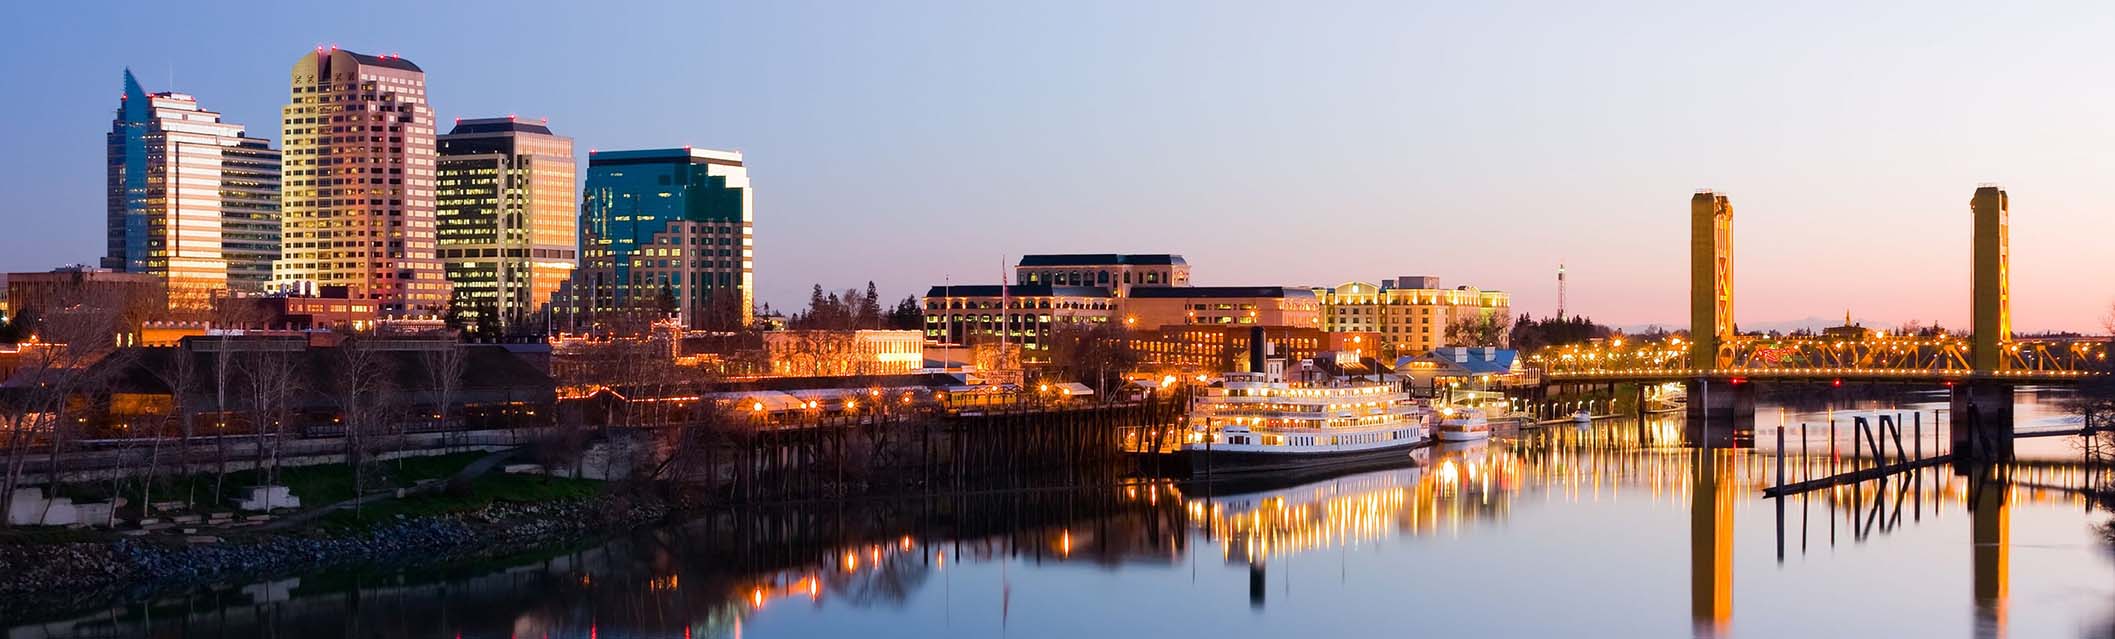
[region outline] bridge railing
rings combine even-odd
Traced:
[[[2109,371],[2109,342],[2106,338],[2023,339],[2006,342],[1999,371],[1976,371],[1971,364],[1971,343],[1964,337],[1940,335],[1854,338],[1741,336],[1722,344],[1717,366],[1702,370],[1693,366],[1685,342],[1679,339],[1643,341],[1617,340],[1552,348],[1529,355],[1529,363],[1552,378],[1725,376],[1746,374],[1779,377],[1963,378],[1980,373],[2000,377],[2043,378],[2056,379],[2101,374]]]

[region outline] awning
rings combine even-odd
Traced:
[[[1061,395],[1070,396],[1090,396],[1094,394],[1094,390],[1082,383],[1074,382],[1068,382],[1057,384],[1056,388]]]

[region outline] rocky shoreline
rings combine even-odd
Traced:
[[[189,543],[183,538],[128,538],[105,542],[34,543],[0,543],[0,618],[22,620],[58,617],[146,599],[166,593],[353,564],[397,565],[499,557],[557,543],[609,534],[665,518],[670,506],[656,499],[607,495],[588,498],[536,503],[497,502],[477,511],[406,518],[352,532],[301,530],[230,537],[217,543]]]

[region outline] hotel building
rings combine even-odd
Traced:
[[[352,298],[374,298],[385,315],[436,315],[449,301],[449,289],[437,251],[435,191],[436,148],[433,115],[426,100],[425,75],[418,66],[401,57],[358,54],[333,47],[305,54],[291,69],[291,101],[283,109],[282,256],[273,269],[272,284],[280,290],[311,294],[322,286],[346,286]]]
[[[452,288],[452,305],[467,324],[501,332],[525,324],[544,311],[577,265],[577,222],[576,167],[571,139],[553,134],[545,125],[505,118],[459,120],[448,134],[439,136],[436,190],[439,255]]]
[[[220,114],[202,109],[193,96],[169,92],[148,94],[127,69],[120,103],[107,142],[107,248],[102,267],[116,271],[154,275],[168,289],[170,305],[180,310],[204,310],[224,290],[255,292],[263,290],[279,248],[278,199],[280,154],[264,140],[247,136],[243,125],[221,121]]]
[[[688,148],[591,152],[580,224],[581,268],[574,284],[575,305],[590,314],[638,310],[666,311],[691,328],[720,328],[748,323],[753,305],[753,222],[751,186],[741,152]]]
[[[1381,352],[1393,355],[1419,355],[1449,344],[1446,338],[1446,328],[1452,322],[1481,316],[1510,317],[1510,295],[1504,292],[1480,290],[1472,287],[1442,288],[1437,277],[1407,276],[1377,284],[1362,282],[1348,282],[1332,288],[1315,288],[1314,292],[1321,305],[1321,327],[1330,332],[1360,332],[1377,334],[1382,342]]]

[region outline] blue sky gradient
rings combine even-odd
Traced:
[[[752,3],[377,2],[34,4],[15,7],[1,39],[0,270],[37,270],[98,259],[103,245],[103,142],[126,65],[153,91],[180,90],[275,141],[291,64],[318,44],[403,55],[424,67],[439,120],[513,114],[542,119],[586,150],[694,145],[745,151],[756,187],[759,297],[783,308],[801,302],[811,282],[839,289],[875,280],[892,299],[943,281],[995,281],[1005,260],[1034,252],[1181,252],[1201,284],[1324,284],[1415,274],[1514,292],[1518,311],[1551,312],[1557,260],[1569,264],[1571,309],[1615,324],[1686,323],[1686,199],[1700,186],[1729,192],[1737,209],[1739,320],[1753,324],[1809,317],[1966,324],[1969,195],[1979,182],[2001,182],[2012,193],[2016,326],[2097,331],[2115,293],[2110,247],[2115,85],[2104,80],[2115,49],[2115,5],[1794,2],[1699,7],[1699,3],[791,2]]]

